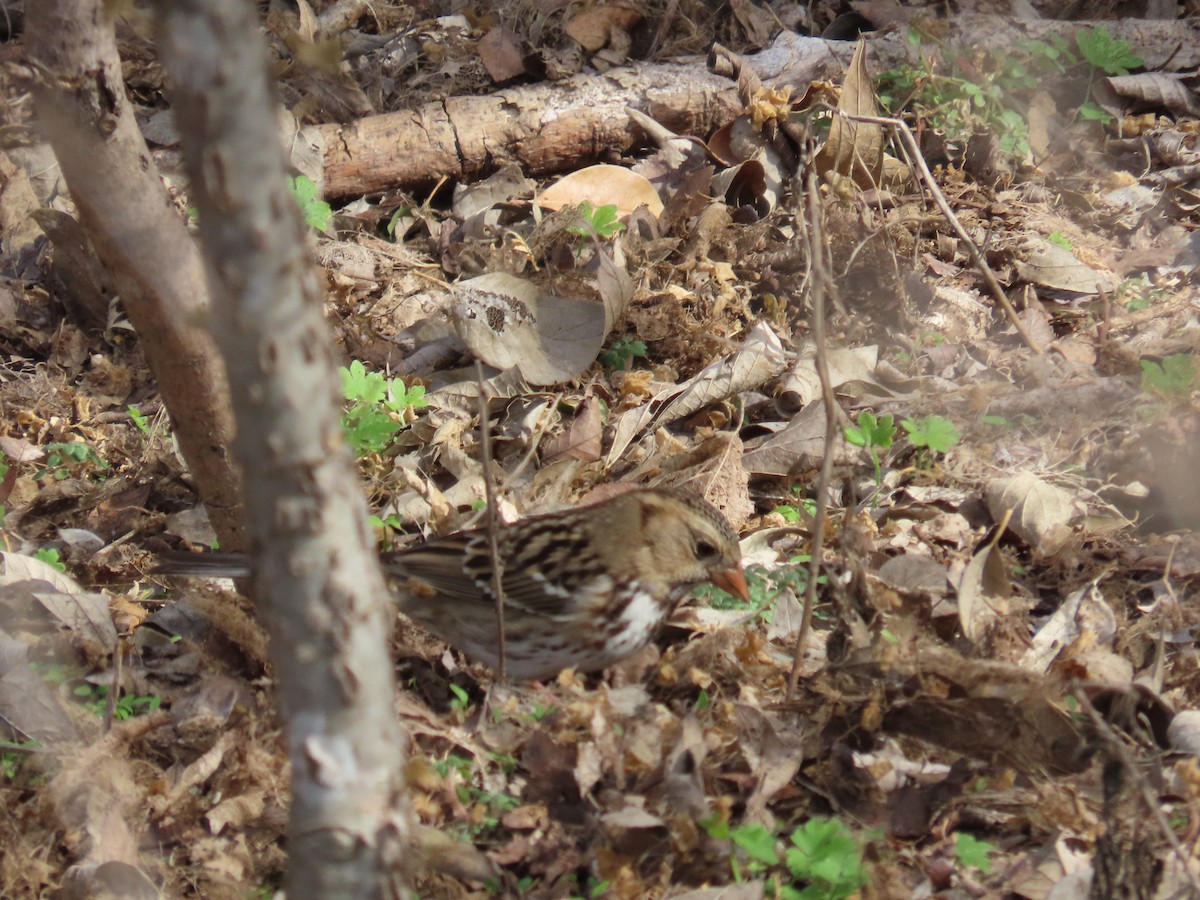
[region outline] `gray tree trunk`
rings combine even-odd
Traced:
[[[238,474],[227,453],[234,431],[224,371],[209,335],[199,326],[209,304],[201,257],[178,211],[174,209],[140,132],[126,95],[112,26],[100,0],[38,0],[28,8],[28,58],[35,67],[32,89],[40,126],[54,149],[85,229],[112,279],[139,337],[172,419],[177,440],[223,548],[242,549],[242,515]]]
[[[319,277],[310,259],[299,212],[289,193],[268,78],[265,47],[248,0],[158,0],[161,56],[174,86],[173,99],[199,224],[212,301],[212,328],[229,373],[238,430],[234,451],[244,473],[246,526],[255,573],[255,597],[271,638],[278,694],[287,725],[292,784],[287,896],[297,898],[369,898],[395,895],[407,824],[402,773],[404,735],[394,711],[394,684],[387,640],[395,616],[377,562],[360,485],[339,425],[340,380]]]

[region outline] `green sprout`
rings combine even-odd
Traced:
[[[598,207],[594,206],[590,201],[583,200],[574,212],[578,220],[567,226],[567,231],[585,237],[593,235],[603,238],[608,238],[624,229],[625,225],[618,221],[618,210],[616,204],[608,204]]]
[[[303,175],[289,177],[289,189],[303,216],[305,224],[325,234],[331,234],[331,230],[333,214],[330,205],[321,199],[318,187],[311,179]]]
[[[943,454],[960,441],[961,437],[954,425],[943,417],[935,415],[915,419],[911,417],[902,420],[901,425],[907,430],[909,439],[918,449],[918,465],[922,468],[928,468],[934,454]]]
[[[644,358],[647,353],[646,344],[642,341],[626,337],[621,337],[614,340],[607,350],[602,351],[598,356],[598,360],[605,370],[610,372],[629,369],[634,358]]]
[[[144,435],[149,435],[150,431],[149,418],[134,406],[130,404],[127,408],[128,414],[135,425]]]
[[[109,469],[108,465],[89,444],[81,441],[75,442],[59,442],[51,443],[46,446],[47,455],[41,467],[36,470],[33,476],[36,481],[49,476],[55,480],[63,480],[70,476],[70,466],[93,466],[99,469]]]
[[[955,837],[955,855],[960,865],[969,868],[975,868],[986,874],[989,870],[991,865],[989,854],[995,851],[994,845],[986,841],[977,839],[971,834],[964,832],[956,832]]]
[[[891,448],[896,431],[893,417],[889,415],[878,417],[868,411],[861,411],[857,419],[857,425],[846,426],[844,430],[846,439],[852,445],[862,447],[867,450],[874,465],[876,486],[882,486],[882,478],[881,463],[878,450]]]
[[[343,430],[347,441],[359,458],[381,452],[388,447],[397,434],[406,427],[410,412],[427,407],[424,387],[419,385],[409,387],[399,378],[388,379],[378,372],[368,372],[360,361],[354,359],[349,367],[340,369],[347,406],[342,418]]]
[[[813,818],[793,830],[787,841],[782,858],[777,847],[778,837],[760,823],[749,823],[733,827],[714,818],[701,823],[711,837],[718,840],[728,840],[740,853],[731,854],[730,862],[735,882],[742,883],[747,875],[760,876],[772,870],[784,870],[787,881],[777,880],[779,897],[789,900],[844,900],[867,884],[868,879],[856,838],[840,820]]]
[[[61,559],[59,551],[54,548],[43,548],[35,551],[33,557],[45,563],[60,572],[66,572],[66,565]]]

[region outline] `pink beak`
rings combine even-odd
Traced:
[[[713,575],[711,579],[713,584],[744,602],[750,602],[748,586],[742,566],[738,563],[736,566]]]

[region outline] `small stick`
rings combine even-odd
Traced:
[[[1130,779],[1150,817],[1162,837],[1171,848],[1179,864],[1179,871],[1191,892],[1190,896],[1200,896],[1200,882],[1195,875],[1192,864],[1193,854],[1184,848],[1162,809],[1155,790],[1150,784],[1139,765],[1112,727],[1096,709],[1083,689],[1083,685],[1078,683],[1072,694],[1104,743],[1109,759],[1119,763],[1126,777]],[[1185,897],[1188,893],[1182,889],[1171,896]]]
[[[497,679],[505,680],[506,638],[504,619],[505,597],[503,587],[503,562],[499,553],[497,503],[491,468],[492,459],[487,392],[481,363],[476,360],[477,380],[479,387],[481,446],[482,466],[486,500],[486,531],[492,571],[492,587],[496,608],[498,645]]]
[[[808,569],[808,580],[802,611],[802,618],[789,677],[786,696],[789,700],[793,697],[797,686],[816,601],[826,523],[828,516],[828,495],[834,456],[833,448],[838,435],[838,417],[841,409],[836,400],[829,371],[825,343],[825,317],[824,308],[826,292],[832,281],[827,262],[828,245],[822,227],[822,205],[814,167],[807,166],[808,173],[805,185],[805,209],[795,217],[807,240],[816,364],[825,410],[825,449],[817,485],[817,505],[812,534],[811,554]]]
[[[1003,309],[1019,335],[1032,350],[1039,355],[1043,352],[1026,330],[1017,313],[982,254],[952,210],[947,199],[936,182],[921,154],[914,136],[906,123],[898,119],[887,117],[852,115],[837,110],[837,113],[848,120],[889,127],[897,134],[910,164],[915,168],[930,191],[936,204],[952,229],[963,243],[973,263],[983,278],[991,295]]]

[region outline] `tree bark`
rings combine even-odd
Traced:
[[[392,189],[426,189],[444,176],[467,181],[515,162],[532,176],[564,171],[626,152],[645,140],[624,111],[633,106],[677,133],[706,137],[742,112],[734,80],[711,74],[702,58],[667,64],[642,64],[598,74],[581,74],[560,82],[517,87],[482,96],[448,98],[410,110],[362,118],[351,123],[318,126],[325,147],[323,192],[327,198],[348,197]],[[751,69],[770,86],[792,85],[799,95],[814,79],[840,79],[856,44],[783,33],[769,49],[745,57]],[[1128,40],[1149,71],[1190,71],[1200,65],[1200,21],[1121,20],[1101,23],[1117,39]],[[1016,47],[1021,39],[1070,34],[1091,24],[962,14],[951,19],[941,44],[960,47]],[[868,35],[871,69],[877,73],[924,54],[941,53],[937,45],[910,46],[904,28]]]
[[[209,305],[201,258],[177,210],[173,208],[137,125],[126,95],[113,29],[100,0],[39,0],[28,8],[28,58],[36,70],[32,90],[42,127],[57,156],[84,226],[113,281],[137,333],[172,418],[178,442],[222,545],[232,550],[243,547],[239,478],[227,451],[234,431],[223,369],[211,340],[199,324]]]
[[[394,711],[394,686],[387,641],[394,615],[376,558],[358,478],[342,438],[339,413],[340,385],[332,336],[324,316],[321,284],[310,258],[299,212],[289,193],[268,78],[265,48],[253,15],[256,6],[243,0],[158,0],[162,58],[174,86],[172,94],[201,235],[212,298],[212,327],[229,373],[239,431],[234,450],[245,474],[246,523],[254,569],[255,596],[271,641],[277,688],[287,727],[292,784],[287,891],[288,898],[368,898],[394,895],[402,844],[408,833],[402,774],[404,735]]]

